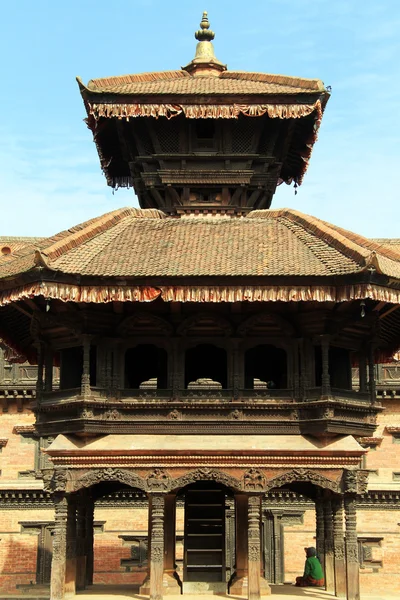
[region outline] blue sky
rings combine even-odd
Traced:
[[[273,207],[290,206],[370,237],[400,237],[399,169],[400,157],[400,1],[396,0],[257,0],[247,3],[234,0],[192,0],[169,2],[162,0],[71,0],[64,2],[49,0],[3,2],[0,38],[2,92],[0,98],[0,235],[50,235],[87,219],[122,206],[138,204],[132,190],[119,190],[115,194],[106,186],[91,135],[83,122],[85,113],[75,80],[77,74],[86,82],[91,78],[146,71],[176,69],[190,61],[195,51],[194,32],[198,27],[203,9],[208,11],[212,29],[216,32],[215,49],[217,57],[232,70],[258,71],[319,78],[332,87],[332,93],[305,181],[295,197],[293,188],[283,185],[278,189],[273,202]]]

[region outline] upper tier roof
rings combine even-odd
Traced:
[[[370,269],[392,278],[400,279],[400,253],[386,246],[294,210],[285,209],[252,211],[245,218],[235,219],[224,217],[192,217],[170,218],[160,211],[153,209],[123,208],[96,218],[54,236],[26,246],[13,254],[13,260],[0,261],[0,280],[41,268],[57,272],[57,277],[66,274],[94,277],[163,278],[186,277],[324,277],[355,275]]]

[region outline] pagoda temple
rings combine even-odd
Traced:
[[[400,346],[400,252],[295,210],[270,208],[276,188],[280,183],[302,185],[329,94],[320,80],[230,70],[215,57],[209,21],[205,12],[198,31],[195,58],[180,70],[110,77],[78,83],[106,182],[114,188],[133,187],[141,208],[121,208],[45,239],[37,238],[0,258],[0,337],[14,353],[37,365],[37,384],[32,400],[37,435],[51,443],[42,448],[41,478],[54,506],[50,599],[61,600],[93,583],[94,504],[117,493],[130,493],[130,503],[147,501],[148,557],[139,592],[155,600],[170,594],[230,593],[254,600],[271,593],[271,579],[277,582],[281,552],[276,542],[279,525],[267,529],[262,518],[266,497],[282,489],[315,504],[317,550],[324,567],[327,590],[349,600],[359,600],[359,553],[356,528],[357,500],[367,491],[368,471],[362,466],[366,450],[356,439],[372,439],[382,407],[376,388],[375,363],[388,360]],[[177,569],[176,505],[182,513],[182,569]],[[358,384],[352,382],[352,366],[358,366]]]

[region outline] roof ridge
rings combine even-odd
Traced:
[[[127,207],[110,212],[91,220],[81,226],[77,226],[68,230],[70,234],[63,237],[47,247],[43,248],[38,251],[42,260],[46,263],[59,257],[65,252],[70,250],[93,238],[132,214],[135,209]],[[39,254],[36,258],[39,259]]]
[[[225,71],[220,74],[220,78],[234,79],[238,79],[251,81],[255,81],[285,85],[303,88],[307,90],[314,89],[317,91],[326,91],[322,81],[318,79],[311,79],[275,74],[241,71]]]
[[[293,209],[284,209],[287,217],[303,225],[312,233],[316,233],[323,236],[323,240],[349,258],[359,262],[360,266],[364,267],[369,264],[370,253],[369,249],[351,239],[338,230],[331,224],[320,219]]]
[[[86,87],[91,90],[119,84],[127,84],[137,82],[147,82],[163,80],[170,80],[188,77],[190,76],[186,71],[178,70],[173,70],[169,71],[149,72],[134,74],[130,74],[106,77],[90,79]]]
[[[375,239],[367,238],[361,235],[345,229],[335,225],[330,226],[350,239],[354,241],[358,239],[365,244],[372,253],[374,252],[382,255],[391,260],[398,261],[400,257],[400,252],[387,247],[385,244],[391,241],[395,243],[396,238],[394,239],[387,238],[385,243],[385,238],[379,239]],[[400,244],[400,238],[398,238],[396,243]]]

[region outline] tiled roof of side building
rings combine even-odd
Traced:
[[[45,238],[35,237],[6,236],[0,236],[0,260],[7,261],[13,260],[15,258],[15,254],[22,250],[27,246],[39,242]]]
[[[11,262],[0,264],[0,278],[15,276],[39,266],[67,274],[78,274],[85,276],[152,278],[225,276],[230,277],[277,277],[286,276],[323,277],[356,274],[371,268],[391,277],[400,279],[400,255],[369,240],[330,225],[318,219],[287,209],[253,211],[243,218],[214,217],[192,217],[170,218],[159,210],[126,208],[111,212],[39,243],[35,251],[32,245],[19,258]]]

